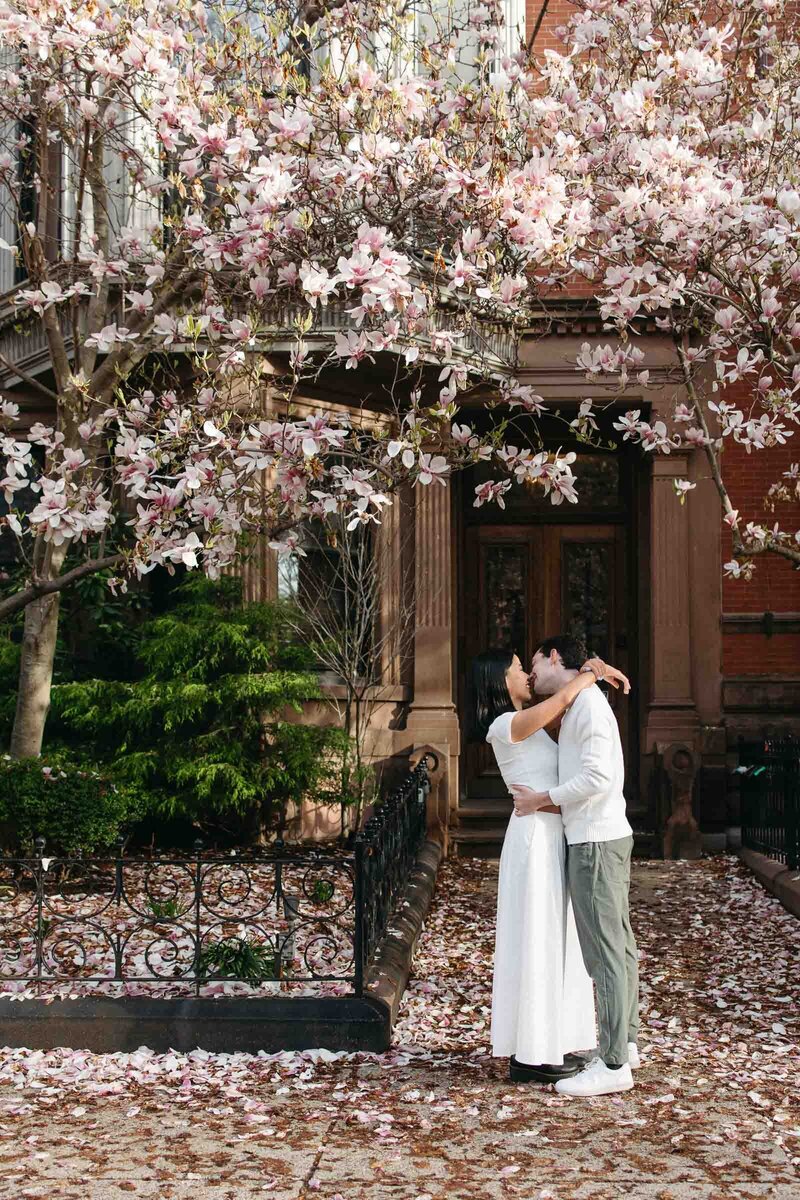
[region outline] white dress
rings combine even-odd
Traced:
[[[505,836],[500,862],[491,1028],[492,1054],[497,1057],[515,1056],[519,1062],[531,1064],[562,1064],[564,1054],[597,1046],[593,988],[583,962],[566,881],[566,846],[560,814],[542,812],[519,817],[512,813]],[[508,711],[494,720],[487,735],[506,786],[518,783],[542,791],[558,785],[558,746],[543,729],[516,744],[510,741],[510,726],[514,713]]]

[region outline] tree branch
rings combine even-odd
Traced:
[[[724,482],[705,413],[691,375],[691,368],[683,341],[676,337],[675,341],[687,394],[690,399],[696,416],[706,440],[704,448],[714,482],[726,514],[734,516],[736,513]],[[751,556],[767,552],[774,553],[794,563],[800,568],[800,551],[772,539],[749,549],[736,525],[731,525],[734,555]]]
[[[102,135],[98,133],[93,139],[87,162],[86,178],[92,203],[93,231],[97,251],[108,261],[110,252],[111,231],[108,213],[108,191],[104,168],[104,157],[105,145]],[[95,294],[89,300],[86,318],[86,330],[87,338],[98,333],[107,319],[107,307],[109,288],[107,277],[103,277],[98,282]],[[75,362],[80,365],[85,375],[90,377],[95,367],[98,354],[97,346],[87,346],[85,338],[83,345],[75,348]],[[111,97],[100,106],[98,120],[104,119]]]
[[[52,579],[33,579],[31,583],[20,591],[0,602],[0,620],[5,619],[24,608],[32,602],[46,595],[59,592],[83,578],[119,564],[123,558],[123,554],[115,554],[101,558],[88,560],[69,571]]]
[[[543,2],[538,15],[532,32],[527,45],[528,54],[532,51],[537,37],[549,7],[549,0],[543,0]]]
[[[38,381],[17,364],[13,364],[0,354],[0,366],[4,367],[7,371],[16,375],[25,382],[41,393],[49,400],[56,403],[58,402],[58,398],[57,394]]]
[[[735,512],[722,476],[717,456],[714,450],[706,415],[695,387],[691,372],[691,368],[684,343],[685,334],[674,337],[685,386],[704,436],[705,440],[704,448],[714,482],[721,500],[726,516]]]
[[[89,392],[94,399],[102,400],[107,389],[115,387],[121,376],[128,375],[135,365],[154,350],[140,341],[135,345],[127,344],[106,356],[100,366],[95,368],[90,381]],[[130,331],[146,334],[151,330],[158,315],[171,309],[180,299],[188,296],[201,277],[199,270],[192,266],[184,267],[182,252],[176,259],[175,268],[176,276],[164,289],[151,309],[143,317],[134,317],[129,323]]]
[[[797,569],[800,569],[800,550],[796,550],[790,546],[772,539],[751,548],[748,548],[737,531],[734,531],[734,552],[750,557],[768,552],[773,553],[788,560],[795,564]]]
[[[310,0],[310,2],[302,6],[298,11],[296,24],[312,26],[322,19],[329,13],[345,6],[346,0]]]

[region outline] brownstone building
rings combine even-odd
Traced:
[[[383,626],[398,620],[403,589],[410,583],[413,594],[413,637],[383,674],[371,748],[375,760],[400,770],[423,745],[437,749],[440,764],[436,779],[439,817],[453,849],[462,854],[497,852],[510,808],[488,747],[469,743],[465,681],[472,656],[491,645],[509,646],[528,662],[541,639],[562,629],[580,634],[590,648],[629,673],[635,686],[629,699],[612,693],[625,747],[629,812],[643,849],[663,852],[665,823],[675,809],[694,813],[699,829],[692,838],[685,831],[666,847],[674,855],[737,845],[739,820],[735,768],[740,738],[755,742],[769,732],[800,729],[800,576],[786,561],[763,557],[751,583],[724,579],[723,564],[731,555],[717,495],[702,450],[654,456],[624,442],[604,451],[571,446],[566,425],[587,395],[609,397],[575,370],[574,360],[582,342],[608,340],[589,300],[565,304],[561,316],[525,339],[519,375],[561,415],[540,425],[550,446],[576,449],[579,502],[554,506],[539,490],[514,485],[504,508],[473,505],[479,467],[454,478],[448,486],[419,487],[388,510],[379,536],[395,548],[383,561]],[[618,438],[612,423],[626,408],[640,408],[650,421],[669,420],[676,397],[670,340],[653,331],[639,338],[650,373],[648,385],[604,411],[604,441]],[[756,454],[725,450],[726,466],[744,519],[762,519],[766,487],[793,461],[791,448]],[[268,550],[246,568],[251,595],[275,595],[280,589],[277,567]],[[331,378],[309,404],[348,403]],[[698,484],[681,505],[671,485],[681,477]],[[480,399],[462,409],[462,418],[478,425],[484,418]],[[331,719],[320,706],[307,719]]]
[[[800,575],[785,561],[763,557],[751,583],[723,579],[723,564],[731,554],[716,493],[700,450],[655,457],[619,441],[614,449],[578,452],[579,503],[555,506],[538,491],[514,487],[504,509],[473,506],[476,475],[457,477],[447,488],[434,484],[400,500],[387,514],[379,536],[397,551],[387,557],[381,620],[387,627],[397,620],[401,595],[410,590],[413,607],[412,644],[388,663],[374,720],[373,757],[398,768],[424,745],[437,749],[436,799],[440,824],[459,854],[498,849],[509,807],[487,748],[466,741],[465,676],[470,657],[491,645],[508,645],[528,662],[541,639],[562,629],[582,634],[590,648],[629,673],[635,685],[631,697],[611,696],[624,738],[630,817],[644,847],[658,851],[670,812],[693,810],[705,846],[720,849],[736,843],[738,816],[734,776],[739,737],[754,740],[771,730],[800,729]],[[574,369],[581,343],[608,340],[589,298],[572,300],[525,340],[519,376],[569,421],[585,396],[607,396]],[[764,492],[800,452],[790,445],[751,456],[733,446],[725,452],[724,466],[743,520],[763,519]],[[671,343],[653,330],[640,338],[650,375],[648,385],[605,413],[604,438],[614,439],[613,420],[628,407],[669,423],[676,391],[665,380],[673,359]],[[0,297],[0,387],[24,397],[26,383],[7,363],[47,380],[47,362],[41,338],[17,335],[13,305]],[[266,546],[244,569],[250,596],[279,594],[278,566]],[[308,403],[323,408],[352,405],[361,372],[326,380]],[[570,7],[559,0],[546,11],[541,36],[546,44]],[[548,444],[572,449],[564,421],[544,421]],[[672,853],[696,852],[701,841],[686,822]],[[680,505],[671,484],[686,477],[698,485]],[[31,421],[47,416],[33,398],[26,409]],[[476,400],[463,419],[481,422],[481,404]],[[533,30],[540,6],[529,5],[526,25]],[[307,719],[332,719],[320,706]],[[521,17],[521,2],[513,1],[512,17]]]

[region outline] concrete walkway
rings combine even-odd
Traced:
[[[125,1198],[225,1200],[264,1196],[290,1200],[430,1200],[522,1197],[528,1200],[757,1200],[799,1200],[800,1108],[797,1098],[800,1028],[800,924],[729,858],[692,864],[642,863],[636,867],[635,911],[642,958],[645,1062],[632,1094],[583,1102],[564,1100],[548,1089],[509,1084],[506,1063],[486,1056],[495,864],[469,861],[445,864],[399,1024],[395,1051],[380,1057],[283,1056],[105,1056],[0,1052],[0,1196],[79,1200],[119,1200]]]

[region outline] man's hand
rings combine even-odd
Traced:
[[[514,813],[519,816],[524,816],[552,806],[552,802],[549,792],[537,792],[525,785],[513,784],[510,789],[514,800]]]

